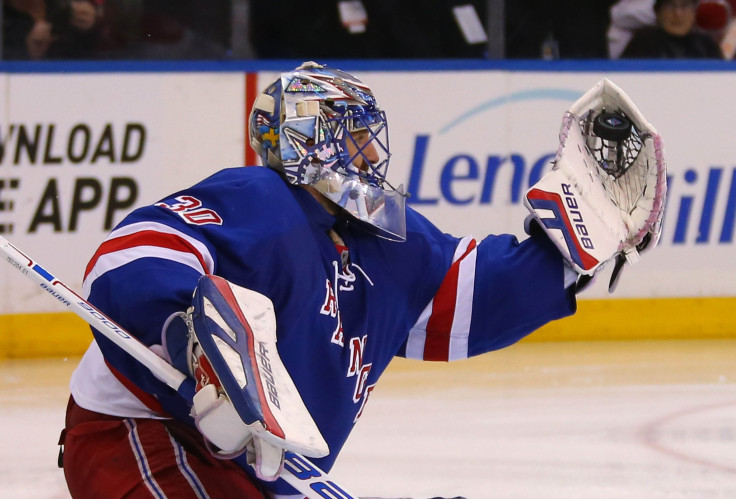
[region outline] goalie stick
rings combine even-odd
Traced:
[[[80,317],[136,360],[158,378],[191,403],[195,391],[194,380],[172,366],[132,335],[67,286],[42,266],[0,235],[0,251],[10,265],[37,284],[57,300]],[[351,493],[331,480],[327,474],[301,454],[286,451],[284,470],[280,477],[309,499],[358,499],[358,496]]]

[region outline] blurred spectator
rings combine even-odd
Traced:
[[[230,35],[230,0],[97,0],[104,4],[104,15],[93,57],[108,59],[176,60],[189,59],[220,59],[229,57]]]
[[[606,39],[606,31],[610,22],[610,7],[616,0],[507,0],[505,5],[506,11],[506,57],[516,59],[558,59],[604,59],[608,58]]]
[[[100,3],[87,0],[48,1],[44,0],[6,0],[3,5],[4,23],[4,59],[73,58],[89,50],[90,45],[94,46],[96,34],[94,29],[101,16]]]
[[[251,26],[251,38],[256,56],[260,58],[278,59],[283,58],[322,60],[332,58],[360,58],[379,57],[385,34],[378,31],[374,27],[378,20],[364,8],[363,4],[354,5],[344,25],[341,19],[337,1],[331,0],[315,0],[308,2],[293,0],[279,0],[277,10],[271,2],[251,0],[250,4]],[[307,29],[293,30],[295,24],[310,27]]]
[[[733,50],[728,48],[730,42],[725,39],[729,31],[729,27],[732,16],[732,10],[730,4],[725,0],[700,0],[697,6],[696,15],[696,25],[699,30],[708,35],[719,45],[723,58],[732,59]]]
[[[229,57],[230,37],[230,0],[5,0],[3,34],[4,58],[11,59],[214,59]]]
[[[36,53],[36,46],[40,46],[44,53],[51,41],[50,26],[46,21],[46,12],[44,0],[4,0],[3,5],[3,59],[29,59],[32,45]],[[30,35],[35,27],[36,35]]]
[[[48,49],[46,57],[50,59],[75,59],[86,58],[90,52],[96,46],[97,42],[99,23],[102,17],[102,0],[47,0],[47,19],[52,29],[52,42]]]
[[[732,60],[736,55],[736,0],[727,0],[730,7],[731,17],[725,30],[720,42],[720,46],[725,58],[728,60]]]
[[[711,36],[717,42],[719,42],[725,31],[731,16],[731,9],[726,0],[700,0],[697,5],[696,10],[696,19],[695,23],[698,29]]]
[[[401,1],[385,0],[367,0],[366,4],[371,3],[378,28],[386,35],[382,51],[382,57],[403,58],[485,58],[487,37],[485,30],[486,15],[486,0],[405,0]]]
[[[292,0],[278,0],[278,10],[274,2],[250,1],[252,42],[257,56],[261,58],[323,59],[358,58],[478,58],[485,56],[487,38],[485,32],[486,0],[404,0],[399,2],[392,0],[318,0],[307,2]],[[293,30],[295,24],[309,26],[309,30]]]
[[[621,58],[703,58],[722,59],[723,57],[719,46],[711,37],[695,30],[697,0],[656,0],[653,6],[657,21],[656,26],[642,28],[637,30],[622,54]]]
[[[128,26],[128,43],[120,45],[117,51],[117,58],[172,60],[195,59],[223,59],[229,56],[231,26],[230,15],[230,0],[135,0],[142,3],[139,19]],[[130,0],[114,0],[124,10]],[[115,22],[115,16],[109,17],[111,23]],[[104,0],[108,3],[113,3],[113,0]]]
[[[656,25],[656,15],[653,8],[655,0],[619,0],[611,7],[610,16],[610,25],[607,32],[608,50],[609,59],[618,59],[631,39],[635,31],[643,27]]]

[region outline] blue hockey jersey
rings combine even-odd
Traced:
[[[231,282],[266,295],[273,301],[277,322],[278,348],[283,362],[332,452],[327,457],[313,461],[328,471],[361,414],[375,384],[394,356],[445,361],[466,358],[510,345],[548,322],[574,313],[575,295],[563,285],[563,259],[546,237],[530,238],[520,243],[511,235],[490,236],[480,241],[446,235],[411,208],[407,208],[407,241],[394,242],[369,235],[351,217],[330,215],[308,191],[285,183],[273,169],[254,167],[225,169],[188,189],[131,213],[104,241],[87,266],[83,289],[89,301],[156,351],[162,340],[162,327],[169,314],[188,308],[197,279],[204,273],[216,274]],[[72,379],[72,392],[81,407],[118,416],[172,417],[192,423],[187,402],[102,336],[95,333],[96,340]],[[328,233],[332,228],[348,247],[345,259]],[[282,481],[266,485],[282,494],[292,490]],[[106,372],[113,372],[119,386],[103,382]],[[242,457],[237,460],[248,472],[253,473]]]

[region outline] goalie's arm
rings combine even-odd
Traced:
[[[121,317],[120,323],[127,329],[138,332],[148,346],[164,343],[174,366],[181,371],[189,374],[199,382],[193,408],[183,399],[168,391],[135,360],[122,353],[106,338],[96,335],[109,364],[146,393],[155,394],[166,412],[184,419],[193,417],[198,428],[212,445],[213,454],[230,459],[249,450],[248,460],[261,479],[272,480],[280,476],[284,448],[313,458],[328,454],[327,446],[305,408],[279,357],[276,347],[273,311],[267,298],[240,288],[237,294],[250,296],[239,301],[218,299],[219,308],[210,306],[216,294],[211,282],[226,283],[223,288],[230,289],[230,283],[213,276],[206,278],[187,266],[167,260],[148,257],[130,262],[126,266],[101,274],[91,285],[91,296],[110,317]],[[215,310],[227,316],[236,331],[238,323],[232,324],[232,317],[240,321],[242,337],[235,343],[237,359],[218,354],[216,335],[211,334],[214,324],[212,316],[208,318],[205,313],[205,301],[212,315]],[[235,372],[242,372],[244,368],[227,364],[235,359],[239,365],[246,365],[249,381],[244,390],[239,390]],[[193,292],[195,296],[194,310],[188,314],[181,312],[191,308]],[[195,321],[199,326],[200,336],[195,335],[193,327]],[[166,276],[166,283],[158,282],[157,276]],[[203,374],[207,374],[208,383],[201,383]],[[136,314],[125,314],[124,310],[137,310]]]
[[[448,361],[466,358],[509,346],[547,323],[573,314],[576,307],[575,295],[567,287],[564,261],[558,250],[543,233],[519,242],[514,235],[491,235],[479,241],[469,236],[458,241],[440,234],[430,239],[432,248],[452,249],[451,260],[438,287],[410,328],[408,337],[399,354],[408,358],[436,361]]]
[[[193,306],[192,322],[200,326],[187,329],[180,337],[185,346],[197,338],[201,354],[215,370],[210,372],[212,383],[201,383],[194,402],[194,414],[190,415],[190,399],[184,400],[104,337],[97,335],[101,349],[108,363],[135,386],[128,385],[141,398],[160,406],[151,409],[187,421],[193,415],[205,436],[221,450],[218,454],[232,454],[244,450],[244,446],[260,446],[259,453],[266,456],[274,445],[273,454],[281,458],[284,448],[315,458],[328,454],[327,446],[305,408],[278,355],[273,307],[265,296],[232,285],[212,275],[216,260],[205,238],[186,227],[174,227],[146,221],[121,227],[112,232],[93,257],[87,269],[84,284],[92,303],[151,348],[166,343],[161,332],[178,323],[168,318],[186,316],[186,311]],[[228,334],[222,334],[220,339],[211,334],[215,311],[228,318],[229,332],[240,331],[244,339],[231,342],[238,354],[237,365],[229,363],[230,357],[218,355],[222,341],[227,342]],[[241,438],[223,439],[218,437],[219,424],[235,414],[234,427],[240,426]],[[174,366],[200,380],[201,370],[195,372],[193,358]],[[273,478],[278,469],[260,474]],[[175,345],[177,336],[172,333],[167,336]],[[252,434],[259,434],[259,438],[246,438]],[[223,299],[225,291],[232,299]],[[162,216],[155,209],[152,216]]]
[[[89,294],[87,300],[104,314],[112,319],[146,346],[153,349],[160,348],[162,327],[171,313],[186,309],[191,300],[191,294],[201,274],[189,267],[170,260],[148,257],[130,261],[126,265],[91,275],[86,282]],[[181,397],[149,372],[145,367],[96,330],[91,329],[107,364],[119,379],[124,378],[126,387],[130,390],[152,410],[162,415],[169,415],[185,421],[189,419],[191,399]]]

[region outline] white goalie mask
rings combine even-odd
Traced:
[[[403,241],[406,235],[405,218],[405,194],[402,186],[395,188],[387,181],[386,174],[390,157],[387,122],[384,111],[379,108],[370,88],[350,74],[309,62],[290,72],[284,73],[257,98],[249,119],[250,143],[265,165],[282,173],[288,182],[295,185],[309,185],[361,222],[372,233],[391,240]]]

